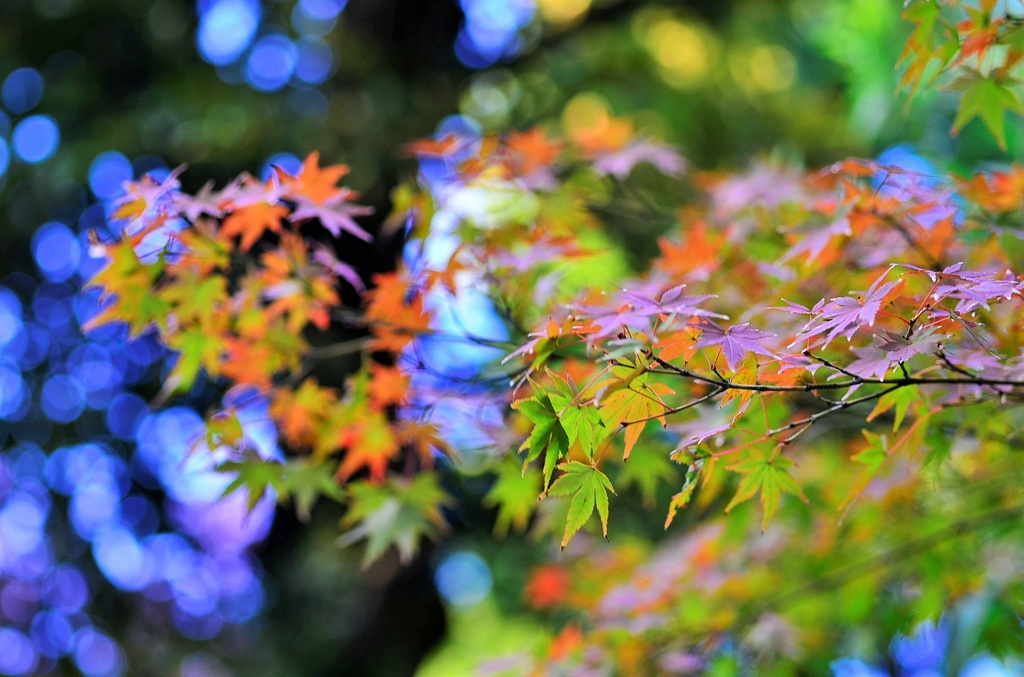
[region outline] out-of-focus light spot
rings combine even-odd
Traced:
[[[336,23],[336,18],[332,18],[324,20],[319,20],[309,15],[306,11],[301,3],[297,3],[294,7],[291,16],[291,22],[296,31],[302,35],[311,36],[321,36],[326,34],[332,30]]]
[[[834,677],[887,677],[889,673],[878,669],[857,659],[848,657],[833,661],[830,665]]]
[[[120,649],[116,643],[105,634],[90,627],[85,627],[76,632],[74,646],[74,659],[80,671],[88,677],[111,677],[122,674],[124,669],[124,658]]]
[[[0,287],[0,347],[4,346],[14,338],[22,324],[22,316],[23,312],[21,303],[16,294],[5,287]]]
[[[260,7],[257,0],[216,0],[208,5],[206,11],[202,12],[197,33],[197,45],[203,58],[214,65],[223,66],[235,61],[252,42],[260,23]]]
[[[306,117],[313,117],[327,113],[329,106],[329,102],[326,96],[321,92],[316,89],[297,89],[289,93],[288,98],[288,103],[291,109],[297,113]]]
[[[796,76],[796,60],[789,51],[779,45],[762,45],[755,48],[750,55],[750,73],[754,84],[764,91],[775,92],[786,90],[792,86]]]
[[[549,22],[559,25],[567,25],[573,23],[582,17],[589,10],[592,0],[538,0],[538,9],[543,19]]]
[[[31,246],[33,256],[40,270],[45,277],[52,282],[63,282],[73,275],[77,271],[80,255],[80,247],[77,237],[67,226],[62,223],[54,221],[44,224],[32,235]]]
[[[87,540],[91,540],[95,534],[116,521],[119,513],[118,498],[109,485],[104,483],[92,483],[76,488],[72,496],[70,507],[70,516],[72,525],[80,536]]]
[[[302,168],[302,161],[295,155],[288,153],[278,153],[269,157],[264,163],[261,169],[261,177],[264,182],[271,178],[273,174],[273,166],[276,166],[291,176],[296,176]]]
[[[12,144],[15,154],[22,160],[28,163],[40,163],[51,157],[56,150],[60,140],[60,133],[57,124],[49,115],[34,115],[21,120],[16,126],[12,135]]]
[[[47,515],[47,509],[31,496],[21,491],[7,498],[3,508],[0,512],[0,539],[6,552],[22,555],[27,554],[39,547],[43,541],[43,532]]]
[[[562,113],[562,122],[564,127],[570,134],[576,130],[596,127],[601,125],[609,120],[609,105],[606,99],[595,93],[581,93],[569,101]]]
[[[31,624],[31,635],[35,644],[43,655],[52,658],[56,658],[69,652],[73,646],[74,630],[71,623],[65,615],[49,611],[45,611],[36,615]]]
[[[133,393],[122,393],[114,398],[110,403],[106,412],[106,418],[107,426],[114,435],[123,440],[132,440],[135,436],[142,418],[148,412],[148,405],[142,398]]]
[[[131,591],[140,590],[148,584],[152,576],[153,563],[147,556],[148,552],[143,548],[128,530],[120,527],[116,527],[100,531],[93,543],[93,554],[98,567],[107,579],[120,589]]]
[[[937,625],[931,622],[923,622],[916,627],[912,636],[898,636],[893,640],[891,652],[894,657],[907,672],[914,672],[938,668],[942,665],[949,637],[947,625],[943,620]]]
[[[318,84],[326,80],[331,74],[334,64],[334,56],[330,46],[321,39],[309,37],[301,40],[297,43],[297,58],[295,66],[295,75],[299,80],[311,84]]]
[[[297,57],[297,50],[295,45],[286,37],[282,35],[269,35],[260,39],[253,48],[248,58],[245,71],[246,81],[255,89],[262,91],[276,91],[288,83],[294,73]]]
[[[101,154],[94,159],[90,166],[89,173],[89,185],[93,193],[101,200],[107,200],[117,197],[123,193],[123,182],[133,179],[133,170],[131,162],[121,153],[110,151]]]
[[[0,138],[0,177],[4,176],[9,168],[10,160],[10,149],[8,143],[4,138]]]
[[[10,628],[0,628],[0,673],[7,675],[23,675],[32,673],[37,667],[39,658],[30,639],[22,633]]]
[[[324,21],[335,19],[347,4],[348,0],[300,0],[299,5],[304,13],[315,20]]]
[[[27,412],[29,390],[19,371],[0,366],[0,419],[13,420],[20,420]]]
[[[529,24],[536,11],[533,0],[460,0],[466,20],[456,39],[455,52],[459,59],[471,68],[482,68],[519,53],[523,43],[519,32]]]
[[[982,655],[972,658],[963,665],[958,677],[1010,677],[1021,674],[1020,669],[1024,668],[1024,664],[1018,662],[1011,667],[1016,668],[1012,672],[1010,666],[1005,665],[990,655]]]
[[[447,556],[436,569],[435,582],[440,595],[452,605],[460,607],[471,607],[485,599],[491,590],[493,582],[490,570],[485,562],[476,554],[468,552],[458,552]]]
[[[69,423],[80,417],[85,405],[84,392],[80,384],[70,376],[63,374],[57,374],[47,379],[42,390],[41,402],[45,416],[56,423]]]
[[[666,18],[655,23],[647,30],[645,38],[647,46],[652,56],[660,67],[664,78],[671,85],[678,87],[692,86],[702,81],[707,75],[718,50],[710,35],[692,26],[670,18]]]
[[[69,614],[76,613],[83,608],[88,600],[89,593],[87,584],[82,574],[76,569],[69,567],[62,567],[52,571],[50,575],[49,587],[44,600],[54,609]]]
[[[0,88],[0,99],[9,111],[16,114],[22,114],[32,109],[38,104],[42,97],[44,86],[43,76],[36,70],[32,68],[19,68],[9,74]]]
[[[127,497],[121,504],[121,514],[124,524],[132,529],[133,533],[137,536],[147,536],[156,532],[160,521],[159,514],[151,501],[144,497],[136,495]]]

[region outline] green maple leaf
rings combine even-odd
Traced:
[[[780,455],[766,456],[761,451],[753,451],[748,459],[727,468],[744,475],[733,498],[725,509],[726,514],[737,505],[750,499],[760,492],[763,511],[762,532],[766,529],[769,522],[777,511],[781,501],[782,493],[787,493],[798,497],[806,503],[810,502],[787,470],[796,464],[788,458]]]
[[[584,452],[592,459],[597,445],[607,433],[601,414],[593,405],[581,403],[582,397],[570,380],[565,380],[551,373],[557,393],[549,393],[549,399],[563,429],[566,433],[570,447],[578,441]]]
[[[544,454],[543,472],[544,476],[544,490],[549,486],[557,462],[567,453],[570,445],[569,438],[548,395],[541,390],[539,386],[533,384],[538,395],[530,399],[513,402],[511,406],[529,419],[534,425],[532,432],[520,447],[520,451],[527,450],[526,465]]]
[[[201,369],[205,368],[209,374],[216,374],[223,346],[217,335],[209,333],[199,326],[191,326],[164,338],[169,348],[179,353],[173,369],[166,379],[166,384],[171,393],[188,393]]]
[[[392,546],[396,548],[403,563],[408,564],[416,553],[421,537],[434,538],[445,525],[440,509],[449,503],[449,497],[438,484],[435,476],[423,474],[409,480],[393,480],[384,484],[377,484],[367,481],[353,483],[348,486],[349,509],[342,521],[342,528],[349,529],[338,538],[339,545],[345,547],[361,540],[366,540],[366,547],[362,566],[367,567],[379,558]]]
[[[847,495],[839,505],[839,511],[845,510],[865,489],[880,469],[889,454],[889,443],[885,435],[878,435],[867,430],[861,430],[868,443],[867,447],[851,457],[852,460],[865,466],[859,475]]]
[[[289,461],[284,467],[282,480],[288,496],[294,501],[298,518],[304,522],[308,521],[313,507],[322,495],[341,503],[344,499],[344,491],[335,478],[337,463],[321,463],[309,458]]]
[[[227,496],[239,490],[244,489],[248,492],[247,503],[247,509],[250,513],[266,494],[268,490],[272,490],[281,498],[287,494],[287,488],[283,480],[284,467],[280,462],[259,458],[254,451],[247,451],[243,461],[228,461],[217,466],[216,471],[230,473],[236,473],[236,477],[224,490],[222,497]]]
[[[675,479],[677,465],[670,460],[668,454],[662,450],[654,449],[645,445],[637,448],[632,454],[629,463],[625,463],[617,477],[620,487],[625,486],[629,487],[634,486],[638,488],[645,506],[654,506],[658,484],[665,482],[670,482]]]
[[[1006,147],[1004,126],[1005,114],[1007,110],[1017,113],[1024,112],[1021,102],[1016,93],[999,82],[982,76],[975,72],[955,82],[951,87],[963,91],[954,123],[951,131],[955,135],[969,122],[976,117],[980,118],[995,138],[1000,148],[1005,151]]]
[[[524,529],[536,508],[538,496],[542,489],[542,480],[541,471],[529,467],[523,473],[517,463],[504,463],[499,470],[497,479],[484,499],[484,504],[489,507],[498,507],[498,513],[495,524],[495,533],[504,536],[512,527],[518,531]]]
[[[571,539],[588,520],[596,508],[601,519],[603,535],[607,538],[608,506],[608,491],[615,493],[612,485],[607,476],[595,467],[576,461],[568,461],[558,466],[564,472],[551,486],[547,493],[548,496],[571,496],[565,531],[561,543],[563,549],[567,546]]]

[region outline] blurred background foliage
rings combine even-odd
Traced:
[[[246,520],[240,500],[216,501],[229,479],[211,472],[201,459],[186,458],[187,438],[212,395],[202,389],[158,413],[147,408],[170,357],[150,338],[126,345],[124,334],[110,329],[83,336],[78,326],[96,304],[96,292],[77,292],[98,264],[88,256],[87,230],[111,237],[106,220],[123,181],[189,164],[184,187],[194,191],[210,179],[221,185],[242,171],[266,175],[271,162],[292,170],[310,150],[353,167],[349,182],[376,211],[371,228],[388,213],[390,191],[416,171],[399,149],[447,124],[493,131],[559,120],[570,129],[622,114],[646,133],[680,146],[692,166],[706,170],[739,169],[755,158],[819,165],[850,155],[875,156],[899,143],[958,164],[1007,159],[975,124],[951,140],[952,100],[927,92],[911,103],[894,95],[897,60],[906,32],[894,0],[284,0],[5,0],[0,7],[0,506],[0,674],[364,675],[463,674],[481,660],[540,641],[545,633],[522,605],[526,575],[555,545],[515,535],[493,540],[494,513],[480,506],[493,477],[462,478],[449,487],[460,499],[448,538],[404,569],[391,557],[361,572],[358,553],[336,548],[338,508],[317,507],[309,524],[264,505]],[[642,218],[622,218],[610,236],[638,266],[663,226]],[[365,273],[390,268],[401,243],[392,239],[341,252]],[[269,455],[278,453],[276,436],[255,406],[245,413],[246,435]],[[638,494],[627,518],[635,534],[656,538],[662,516],[646,512]],[[1024,140],[1010,128],[1010,155],[1019,154]]]

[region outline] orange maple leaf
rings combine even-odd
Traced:
[[[338,399],[335,389],[321,387],[314,377],[303,382],[299,388],[294,390],[285,388],[275,389],[269,409],[269,413],[277,422],[283,436],[290,445],[297,447],[307,447],[315,444],[318,430],[329,414],[333,404]]]
[[[401,404],[405,402],[410,379],[409,375],[401,371],[396,367],[387,367],[374,363],[371,368],[371,379],[369,383],[368,390],[371,401],[378,407]]]
[[[263,235],[265,231],[280,232],[281,226],[281,220],[289,211],[287,207],[280,205],[273,205],[266,202],[260,202],[235,209],[223,222],[221,232],[224,237],[229,239],[241,235],[239,249],[244,252],[249,250]]]
[[[360,469],[365,468],[369,471],[371,480],[379,482],[384,479],[389,462],[401,451],[398,442],[387,421],[382,414],[371,410],[362,414],[339,434],[339,445],[345,448],[345,454],[336,474],[338,482],[344,482]]]
[[[549,166],[558,156],[562,150],[562,144],[548,138],[544,131],[538,128],[525,132],[512,132],[506,140],[506,147],[515,154],[514,162],[516,173],[522,176],[526,176],[541,168]]]
[[[658,244],[663,256],[658,260],[657,267],[675,278],[694,277],[703,278],[719,267],[721,251],[725,238],[719,234],[711,235],[703,222],[698,221],[690,227],[683,242],[677,246],[665,237],[659,238]]]
[[[421,139],[408,143],[403,146],[404,155],[411,156],[444,157],[454,152],[461,144],[460,138],[454,135],[450,134],[439,140],[431,138]]]
[[[395,423],[395,432],[400,443],[416,453],[420,457],[423,467],[429,468],[433,467],[435,451],[439,451],[451,457],[452,452],[445,440],[440,437],[440,432],[436,424],[407,420]]]
[[[338,195],[344,191],[349,196],[353,195],[349,190],[337,187],[338,181],[349,172],[349,166],[342,164],[320,167],[319,162],[320,157],[318,151],[313,151],[307,156],[299,173],[294,182],[289,188],[289,196],[304,196],[316,205],[324,205],[329,199]]]

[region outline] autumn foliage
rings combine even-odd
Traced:
[[[370,238],[357,219],[368,212],[341,182],[348,168],[322,165],[314,152],[294,177],[279,169],[265,182],[246,175],[218,190],[183,193],[178,175],[131,184],[115,215],[125,234],[118,242],[95,243],[110,262],[92,281],[108,298],[92,325],[125,321],[135,334],[153,329],[180,357],[165,381],[164,399],[189,392],[201,377],[223,389],[265,401],[289,453],[283,463],[251,453],[231,406],[207,412],[208,433],[196,447],[235,449],[224,466],[253,505],[269,493],[307,513],[321,496],[347,504],[345,543],[366,539],[368,562],[394,547],[407,560],[422,537],[445,529],[443,508],[455,501],[439,481],[463,463],[459,427],[476,426],[492,440],[489,467],[496,478],[483,504],[496,509],[496,530],[554,534],[566,554],[537,572],[525,589],[531,605],[576,618],[539,660],[560,666],[615,666],[623,674],[668,673],[671,660],[703,665],[738,636],[752,664],[786,666],[808,655],[827,657],[846,627],[907,628],[983,588],[1020,600],[1021,571],[993,573],[986,560],[1020,557],[1019,408],[1024,387],[1021,206],[1024,202],[1024,169],[1010,166],[969,175],[919,172],[854,158],[808,172],[763,161],[735,174],[690,172],[679,151],[644,135],[629,119],[604,115],[588,127],[560,130],[553,125],[476,137],[449,136],[412,142],[403,151],[419,162],[420,175],[395,190],[389,228],[407,229],[411,252],[394,272],[364,281],[344,250],[348,238]],[[915,89],[939,79],[963,95],[953,133],[978,116],[1002,142],[1005,110],[1021,111],[1008,79],[1024,54],[1020,21],[996,14],[994,3],[914,2],[906,12],[915,27],[906,49],[904,85]],[[656,243],[660,254],[630,279],[606,279],[598,251],[617,218],[611,204],[676,224]],[[672,539],[654,551],[616,528],[617,508],[629,502],[660,511]],[[511,336],[479,335],[441,316],[472,291],[485,293]],[[492,349],[494,359],[471,376],[453,375],[420,350],[429,343]],[[363,363],[342,383],[324,384],[309,373],[316,361],[359,353]],[[632,171],[659,172],[674,189],[652,201],[629,190]],[[452,420],[451,400],[499,413],[499,420]],[[986,628],[1004,638],[1020,602],[1007,602]],[[866,600],[891,597],[897,616],[882,619]],[[361,307],[346,307],[340,289],[364,291]],[[324,343],[340,329],[364,332],[339,344]]]

